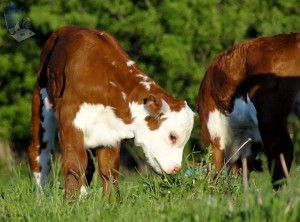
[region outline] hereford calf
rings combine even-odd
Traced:
[[[222,53],[215,58],[208,68],[200,87],[197,99],[197,107],[201,120],[201,134],[203,143],[207,146],[211,145],[213,149],[213,162],[218,172],[223,166],[224,160],[228,160],[247,139],[251,138],[252,142],[248,144],[229,162],[239,168],[241,158],[249,159],[248,167],[252,168],[257,152],[262,146],[267,156],[269,169],[273,173],[272,177],[274,188],[278,187],[277,181],[285,177],[283,169],[284,161],[289,171],[293,158],[293,145],[287,129],[287,117],[292,110],[296,96],[300,88],[300,34],[283,34],[270,37],[258,38],[243,42]]]
[[[134,138],[135,144],[141,146],[149,163],[157,173],[175,174],[181,167],[183,149],[190,136],[192,130],[194,114],[185,101],[175,99],[158,85],[139,68],[127,55],[116,39],[104,32],[99,32],[86,28],[71,26],[60,29],[52,34],[42,50],[36,88],[33,95],[31,128],[32,132],[32,139],[29,148],[29,157],[30,165],[38,186],[43,187],[50,169],[50,154],[54,147],[55,136],[58,130],[62,154],[65,183],[65,194],[85,193],[94,173],[94,165],[89,153],[93,153],[97,156],[100,173],[103,181],[104,193],[107,191],[110,178],[116,186],[119,167],[120,151],[120,142],[127,138]]]

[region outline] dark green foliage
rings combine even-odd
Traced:
[[[273,35],[284,32],[299,32],[299,22],[300,6],[298,0],[274,0],[270,1],[250,0],[235,1],[219,0],[185,0],[177,1],[167,0],[163,1],[151,0],[140,1],[132,0],[104,0],[100,1],[92,0],[82,1],[72,0],[68,1],[60,0],[15,0],[17,4],[22,7],[24,16],[28,16],[31,20],[33,29],[36,35],[20,43],[16,42],[5,29],[4,19],[0,19],[0,139],[11,142],[15,150],[23,150],[27,148],[30,130],[30,109],[31,95],[35,82],[41,48],[52,31],[64,25],[82,25],[110,32],[120,41],[130,56],[156,81],[163,87],[177,97],[185,99],[194,108],[195,98],[202,78],[208,65],[216,55],[239,42],[253,37]],[[198,122],[196,122],[190,146],[199,149]],[[0,1],[0,11],[2,11],[9,1]]]

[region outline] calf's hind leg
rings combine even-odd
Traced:
[[[215,167],[217,173],[220,173],[224,165],[224,151],[225,150],[221,149],[220,143],[220,139],[218,138],[217,138],[212,141],[212,147],[213,151],[212,156],[213,160],[212,160]]]
[[[273,123],[265,124],[260,124],[261,133],[268,160],[268,164],[269,170],[272,174],[272,180],[274,189],[278,189],[282,184],[277,182],[286,177],[280,157],[281,153],[283,155],[288,171],[290,170],[292,163],[294,155],[294,147],[291,139],[289,135],[287,127],[285,122],[279,121],[274,121]]]
[[[254,103],[257,110],[258,125],[263,143],[264,148],[268,159],[268,166],[269,170],[272,174],[272,178],[273,188],[276,189],[280,188],[281,184],[278,181],[285,178],[286,176],[283,169],[283,166],[280,160],[280,156],[283,155],[288,171],[290,170],[292,163],[294,155],[294,147],[287,128],[287,118],[291,110],[292,105],[294,96],[292,91],[284,91],[276,94],[263,91],[254,96]]]
[[[34,175],[37,186],[42,189],[45,184],[47,176],[49,173],[51,164],[50,161],[51,153],[54,148],[55,139],[55,135],[57,131],[57,125],[52,106],[49,102],[47,93],[45,88],[41,90],[37,85],[33,93],[32,106],[31,133],[31,140],[28,151],[29,161],[30,167]]]

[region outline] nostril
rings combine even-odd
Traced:
[[[180,171],[180,167],[177,166],[173,168],[173,172],[174,174],[179,171]]]

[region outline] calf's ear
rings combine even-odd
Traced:
[[[155,119],[159,119],[162,115],[166,114],[166,112],[170,111],[170,108],[168,104],[163,99],[158,96],[152,95],[154,94],[149,94],[147,98],[144,99],[144,103],[149,111],[150,112],[150,116]]]

